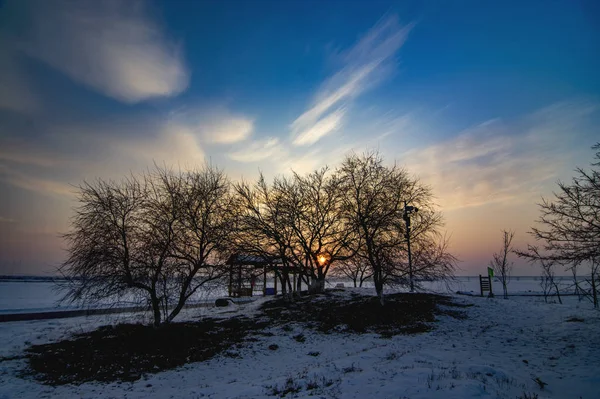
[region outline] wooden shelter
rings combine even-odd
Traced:
[[[270,258],[254,255],[238,253],[230,256],[226,263],[229,267],[229,278],[228,291],[230,297],[252,296],[257,291],[262,291],[263,296],[277,294],[277,271],[284,267],[281,259]],[[296,276],[300,270],[296,268],[287,269],[288,272],[292,273],[294,282],[292,286],[294,291],[296,288]],[[267,288],[267,280],[270,273],[273,275],[274,283],[272,288]]]

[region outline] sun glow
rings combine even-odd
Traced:
[[[329,258],[328,254],[324,253],[317,255],[317,261],[319,265],[320,266],[322,267],[323,266],[328,262]]]

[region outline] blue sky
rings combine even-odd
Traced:
[[[117,178],[157,162],[189,167],[209,159],[226,169],[233,179],[256,177],[260,168],[269,176],[295,171],[306,172],[326,164],[333,166],[349,152],[378,148],[389,162],[396,161],[433,187],[464,274],[479,274],[500,242],[502,228],[514,228],[519,246],[530,240],[526,233],[537,217],[536,200],[551,193],[557,179],[569,179],[575,166],[587,166],[593,155],[589,147],[599,140],[600,50],[600,5],[594,1],[261,1],[0,1],[0,265],[0,273],[49,273],[65,257],[58,233],[66,231],[74,200],[74,185],[96,178]],[[516,260],[518,273],[538,273]]]

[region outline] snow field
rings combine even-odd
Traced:
[[[600,390],[600,312],[593,310],[588,302],[580,302],[574,297],[565,298],[565,304],[544,303],[542,298],[516,297],[507,300],[457,296],[454,300],[474,306],[463,309],[468,317],[462,320],[440,315],[434,329],[428,333],[381,338],[376,334],[321,334],[297,324],[268,328],[247,342],[205,362],[189,364],[177,369],[146,376],[132,383],[90,383],[53,387],[43,385],[29,378],[19,378],[19,371],[24,367],[23,350],[27,345],[54,341],[110,323],[146,321],[148,316],[141,314],[122,314],[0,324],[0,358],[0,398],[219,398],[325,397],[330,398],[518,398],[524,393],[537,394],[539,398],[598,398]],[[254,313],[265,299],[261,298],[256,302],[238,307],[189,309],[185,311],[180,320],[195,320],[202,316],[223,317]],[[355,291],[373,294],[370,289],[361,289]],[[546,386],[542,390],[536,379]]]

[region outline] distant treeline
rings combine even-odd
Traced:
[[[43,282],[66,281],[66,279],[62,277],[58,276],[40,276],[18,275],[0,275],[0,282],[13,281],[22,281]]]
[[[44,282],[61,282],[68,281],[67,278],[59,276],[41,276],[19,275],[0,275],[0,282],[13,281],[21,281]],[[530,279],[535,280],[539,280],[541,276],[512,276],[511,280],[517,281]],[[456,279],[475,279],[479,276],[474,275],[472,276],[456,276]],[[327,280],[334,281],[348,281],[348,279],[336,277]],[[559,279],[572,279],[572,276],[555,276]],[[435,279],[416,279],[416,281],[435,281]],[[71,280],[77,280],[80,278],[72,277]],[[578,278],[578,280],[583,280],[585,276]]]

